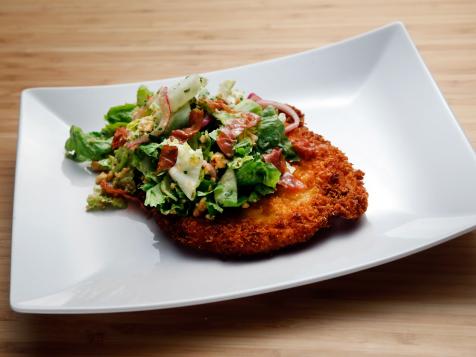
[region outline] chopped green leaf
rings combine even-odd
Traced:
[[[140,150],[134,150],[136,151],[132,152],[130,164],[132,166],[135,168],[144,175],[147,175],[152,173],[155,172],[156,164],[157,161],[151,157],[146,155]]]
[[[165,202],[165,198],[161,190],[160,185],[159,183],[146,191],[146,197],[144,203],[144,205],[151,207],[157,207],[157,206],[162,204]]]
[[[116,123],[108,124],[101,129],[101,133],[107,137],[112,137],[114,134],[117,128],[124,127],[128,124],[124,122],[118,122]]]
[[[263,196],[270,194],[274,192],[274,189],[268,186],[261,184],[258,185],[254,187],[256,188],[253,190]]]
[[[151,143],[147,144],[144,144],[139,146],[139,150],[141,151],[148,156],[152,157],[156,159],[158,158],[158,153],[159,155],[158,149],[160,145],[157,143]]]
[[[104,118],[108,122],[112,124],[120,122],[129,123],[132,119],[132,113],[136,106],[135,104],[125,104],[117,106],[111,107],[107,113]]]
[[[172,192],[173,190],[171,186],[171,180],[169,176],[167,174],[161,182],[160,186],[163,193],[170,199],[174,201],[177,201],[178,199],[174,193]]]
[[[272,164],[263,162],[260,158],[256,158],[252,161],[249,161],[244,163],[241,168],[237,170],[236,175],[238,185],[247,186],[253,186],[259,184],[263,184],[274,189],[280,178],[281,174],[279,170]]]
[[[211,216],[215,216],[216,214],[221,213],[223,212],[223,208],[221,207],[217,204],[216,203],[207,201],[206,204],[208,212]]]
[[[244,139],[235,144],[234,149],[236,155],[243,157],[249,155],[253,149],[253,142],[249,137],[245,137]]]
[[[255,186],[253,191],[251,192],[247,198],[248,203],[254,203],[258,201],[264,196],[272,193],[276,190],[272,188],[262,184],[259,184]]]
[[[278,115],[278,111],[272,106],[268,106],[264,108],[262,112],[262,116],[264,117]]]
[[[138,88],[137,93],[137,106],[144,106],[147,102],[149,97],[153,95],[153,92],[148,89],[145,85],[142,85]]]
[[[97,172],[110,171],[112,168],[112,162],[114,158],[115,157],[110,156],[106,158],[98,161],[92,161],[90,166],[93,171]]]
[[[248,99],[244,99],[233,108],[241,112],[252,112],[261,116],[263,114],[263,110],[261,106],[259,104],[252,100]]]
[[[257,147],[262,152],[266,152],[271,150],[274,148],[279,147],[283,149],[283,153],[286,159],[292,161],[298,161],[299,157],[292,148],[292,144],[285,134],[284,124],[280,121],[277,115],[263,117],[258,125],[257,136],[258,134]]]
[[[284,137],[279,145],[279,147],[283,149],[283,153],[286,159],[287,160],[293,162],[299,161],[300,159],[298,155],[294,150],[291,141],[286,137]]]
[[[230,121],[238,117],[239,117],[237,113],[229,113],[225,111],[221,111],[217,110],[211,113],[211,114],[223,124],[225,125]]]
[[[197,189],[197,196],[200,197],[206,196],[210,194],[215,191],[216,184],[214,181],[207,179],[204,178],[200,183],[200,184]]]
[[[219,133],[219,129],[216,129],[212,131],[208,134],[211,139],[215,141],[217,140],[217,137]]]
[[[257,144],[258,148],[263,152],[270,150],[274,148],[279,145],[285,136],[284,131],[285,130],[284,125],[279,119],[277,115],[265,117],[259,122],[257,132],[258,137]]]
[[[221,178],[214,192],[214,196],[215,200],[220,206],[227,207],[238,207],[238,194],[237,181],[235,176],[234,169],[228,168]]]
[[[252,161],[254,159],[253,156],[251,156],[247,155],[249,156],[239,157],[235,157],[231,162],[230,160],[227,164],[228,167],[235,169],[239,169],[244,163],[248,161]]]
[[[97,161],[106,157],[112,150],[111,146],[112,138],[106,138],[100,133],[96,132],[84,133],[82,129],[73,125],[70,129],[70,136],[65,144],[66,156],[71,159],[79,162],[90,161]]]
[[[235,89],[233,80],[224,81],[215,96],[210,95],[206,87],[207,80],[199,75],[191,75],[166,90],[162,87],[156,94],[143,85],[138,88],[134,104],[125,104],[111,107],[104,117],[106,121],[100,132],[84,132],[79,128],[72,125],[69,137],[65,144],[66,156],[77,161],[91,161],[90,168],[100,175],[98,181],[106,179],[112,188],[125,191],[143,201],[145,205],[165,215],[178,215],[185,216],[199,213],[210,219],[227,210],[259,201],[262,197],[274,193],[282,173],[271,164],[264,161],[264,155],[276,148],[281,148],[287,163],[299,160],[291,142],[285,134],[285,124],[282,116],[274,105],[263,107],[255,101],[244,97],[244,93]],[[227,152],[226,159],[221,151],[223,144],[217,142],[217,136],[232,119],[244,117],[244,113],[253,113],[261,119],[251,128],[239,129],[233,136],[233,152]],[[126,198],[112,197],[97,187],[88,198],[88,210],[127,207]],[[157,171],[158,161],[164,145],[177,147],[177,155],[171,155],[168,169]],[[206,130],[196,130],[197,123],[190,123],[190,112],[195,109],[207,112]],[[112,150],[113,137],[119,127],[127,129],[127,144]],[[191,127],[189,136],[178,139],[179,135],[169,136],[173,130]],[[145,133],[149,134],[147,142],[135,141]],[[225,102],[227,107],[215,104]]]

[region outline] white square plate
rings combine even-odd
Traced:
[[[369,192],[369,211],[354,228],[322,234],[304,248],[296,249],[267,258],[241,261],[224,261],[213,257],[197,255],[178,247],[159,232],[154,223],[135,210],[93,213],[85,213],[85,201],[93,186],[94,177],[77,164],[64,158],[63,146],[71,123],[90,131],[102,127],[102,116],[110,106],[134,100],[137,84],[89,87],[28,89],[22,93],[14,203],[11,281],[11,306],[15,311],[41,313],[109,312],[154,309],[196,304],[247,296],[315,282],[360,270],[396,259],[435,245],[473,229],[476,224],[476,159],[473,151],[402,24],[396,23],[338,44],[279,59],[206,74],[213,91],[222,79],[235,79],[242,90],[255,92],[264,97],[293,104],[305,112],[309,128],[323,135],[347,154],[351,162],[366,173],[365,184]],[[177,78],[146,83],[154,89]]]

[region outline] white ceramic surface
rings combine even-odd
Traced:
[[[318,235],[312,244],[264,259],[237,261],[225,261],[213,257],[197,255],[178,247],[161,234],[154,223],[135,210],[93,213],[85,213],[85,199],[92,189],[94,177],[79,165],[64,158],[63,146],[70,124],[76,124],[87,130],[99,129],[103,125],[102,116],[110,106],[134,100],[137,84],[66,88],[34,88],[22,92],[14,203],[10,306],[16,311],[40,313],[68,313],[124,311],[154,309],[196,304],[247,296],[324,280],[387,262],[438,244],[473,229],[476,224],[476,161],[474,152],[421,59],[402,24],[396,23],[337,44],[295,55],[237,68],[205,74],[213,91],[222,79],[235,79],[242,90],[255,92],[263,97],[293,104],[305,112],[309,127],[323,135],[347,154],[351,162],[366,173],[365,184],[369,193],[369,210],[356,226]],[[169,79],[146,83],[153,88],[178,80]]]

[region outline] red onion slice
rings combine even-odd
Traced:
[[[167,86],[163,86],[159,91],[158,96],[158,103],[162,114],[158,129],[160,133],[161,134],[166,131],[169,125],[170,119],[172,114],[168,94],[168,88]]]
[[[290,132],[299,126],[300,120],[298,115],[293,108],[285,104],[274,101],[269,100],[265,100],[260,97],[254,93],[250,93],[247,98],[253,100],[257,103],[262,106],[268,106],[270,105],[277,108],[280,111],[286,114],[292,118],[293,122],[286,126],[285,131],[286,134]]]

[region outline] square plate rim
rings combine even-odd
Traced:
[[[141,304],[106,307],[89,307],[85,308],[71,307],[47,307],[28,305],[15,300],[13,295],[13,259],[11,259],[10,284],[10,306],[15,312],[31,313],[75,314],[82,313],[109,313],[152,310],[182,307],[235,299],[287,289],[322,281],[368,269],[380,265],[414,254],[440,244],[467,233],[476,228],[476,222],[471,226],[465,229],[399,254],[380,257],[369,262],[319,276],[301,279],[248,289],[235,293],[218,294],[204,298],[187,299],[161,302],[156,304]],[[476,154],[462,128],[448,104],[436,82],[423,60],[402,21],[396,21],[357,35],[349,37],[337,42],[295,53],[248,64],[206,72],[205,75],[225,72],[229,70],[245,69],[251,67],[269,64],[315,53],[361,39],[373,34],[393,27],[402,30],[405,35],[405,40],[411,44],[413,52],[440,99],[450,115],[452,124],[458,131],[463,142],[472,154],[473,164],[476,164]],[[22,106],[26,95],[45,90],[70,90],[119,87],[158,82],[176,80],[183,77],[169,77],[160,79],[135,82],[79,86],[34,87],[21,90],[19,119],[16,154],[16,163],[18,162],[22,138],[20,134],[21,128],[24,123]],[[18,205],[16,204],[17,176],[18,165],[15,166],[12,225],[11,258],[13,258],[15,230],[15,213]]]

